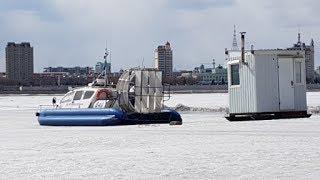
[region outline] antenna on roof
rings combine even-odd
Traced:
[[[297,44],[300,45],[301,45],[301,34],[300,25],[298,28],[298,40]]]
[[[245,60],[245,36],[246,32],[240,32],[241,36],[241,62],[244,62]]]
[[[232,50],[239,50],[237,43],[236,32],[236,27],[234,24],[234,28],[233,39]]]
[[[142,59],[141,69],[145,68],[144,67],[144,56]]]

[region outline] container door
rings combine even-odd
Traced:
[[[279,58],[278,62],[279,68],[279,84],[280,110],[293,110],[294,108],[294,74],[293,67],[294,69],[293,59],[291,58]]]

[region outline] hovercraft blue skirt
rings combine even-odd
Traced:
[[[52,109],[48,110],[44,110],[37,113],[38,119],[40,125],[63,126],[100,126],[117,125],[121,124],[124,119],[125,119],[124,114],[122,111],[115,109]]]
[[[114,108],[104,109],[96,109],[89,108],[85,109],[54,109],[44,110],[37,113],[38,119],[40,125],[55,126],[104,126],[121,125],[144,124],[169,123],[175,121],[182,122],[181,116],[176,111],[172,110],[163,110],[162,112],[145,114],[139,113],[133,113],[127,114],[120,110]]]

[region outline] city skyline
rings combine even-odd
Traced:
[[[224,48],[232,48],[233,28],[235,24],[238,31],[247,31],[247,49],[253,43],[256,49],[271,48],[287,48],[296,42],[296,36],[300,29],[302,42],[308,43],[312,37],[315,43],[315,66],[319,66],[320,21],[316,19],[320,14],[317,10],[320,2],[309,0],[305,2],[297,1],[268,1],[256,2],[252,0],[239,1],[227,0],[229,1],[187,0],[183,1],[179,0],[174,1],[162,0],[150,2],[145,0],[135,2],[129,1],[115,1],[111,0],[106,2],[96,1],[50,1],[42,2],[33,0],[26,2],[22,2],[15,0],[1,0],[0,17],[1,28],[0,33],[0,71],[5,72],[5,53],[4,48],[8,42],[30,42],[34,48],[34,54],[35,72],[41,72],[44,67],[51,66],[92,66],[101,59],[104,52],[105,40],[108,40],[108,45],[112,52],[113,69],[117,71],[122,68],[137,67],[145,59],[144,64],[149,67],[153,67],[154,61],[154,47],[167,41],[171,42],[174,53],[174,64],[173,69],[190,69],[202,63],[209,62],[214,58],[218,64],[225,64]]]

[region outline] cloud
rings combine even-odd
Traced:
[[[172,1],[169,1],[170,5],[174,8],[179,9],[196,10],[200,10],[212,8],[218,8],[226,6],[230,6],[233,5],[234,1],[235,0],[176,0]]]
[[[59,20],[60,17],[55,13],[53,8],[50,5],[49,1],[29,0],[27,1],[15,0],[1,0],[1,4],[0,9],[1,12],[6,12],[10,13],[12,11],[27,11],[36,13],[40,16],[38,17],[41,18],[47,21],[52,21]]]
[[[308,44],[312,36],[317,44],[320,40],[320,23],[317,18],[320,14],[317,9],[320,4],[315,0],[307,0],[303,2],[295,0],[276,1],[232,0],[223,1],[217,0],[159,0],[155,1],[145,0],[110,0],[106,1],[96,0],[72,0],[38,1],[34,0],[26,2],[15,0],[4,0],[1,5],[0,12],[0,45],[3,49],[0,54],[0,71],[4,69],[4,46],[7,41],[30,41],[34,47],[36,71],[41,71],[44,66],[73,66],[78,65],[83,66],[88,65],[93,66],[97,61],[102,59],[106,40],[112,51],[112,57],[113,69],[127,68],[140,65],[144,57],[144,64],[148,66],[154,66],[153,55],[154,49],[160,44],[170,41],[174,51],[174,68],[179,69],[190,69],[202,63],[211,62],[212,58],[216,59],[217,63],[224,64],[224,48],[230,48],[232,44],[233,25],[236,24],[239,31],[247,31],[247,46],[254,44],[256,48],[279,48],[289,46],[295,42],[299,25],[304,39]],[[318,47],[316,57],[320,57]]]

